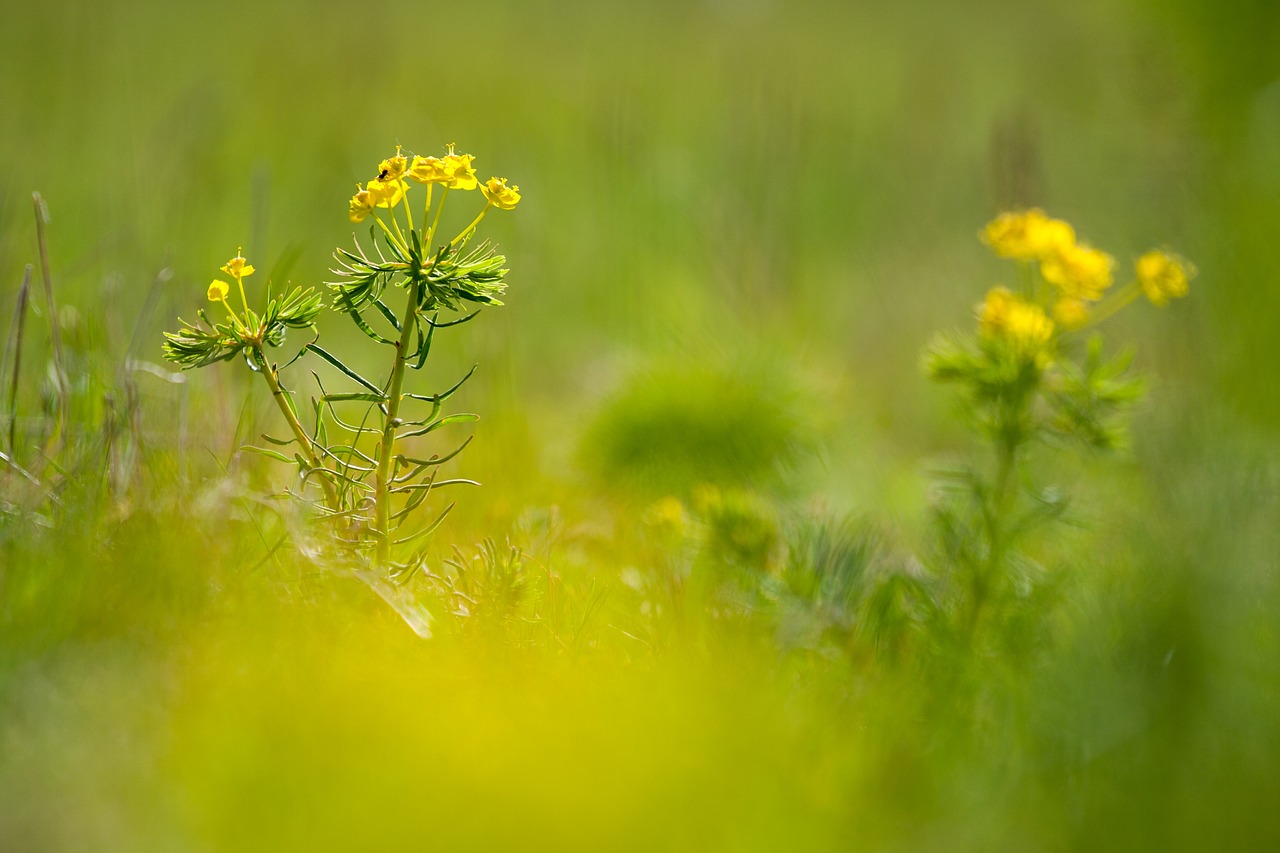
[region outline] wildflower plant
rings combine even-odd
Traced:
[[[229,281],[217,279],[208,286],[208,299],[221,305],[225,318],[198,309],[196,323],[182,322],[177,333],[166,333],[164,356],[184,368],[202,367],[242,355],[252,370],[263,377],[291,433],[287,438],[263,437],[273,446],[244,448],[296,466],[299,486],[286,492],[307,506],[323,535],[308,540],[325,546],[325,553],[382,582],[407,580],[425,561],[425,542],[453,507],[451,503],[422,522],[415,522],[433,490],[473,480],[437,478],[440,466],[457,456],[471,439],[444,453],[421,454],[411,442],[449,425],[478,419],[474,414],[443,414],[443,405],[472,375],[474,368],[447,389],[425,394],[411,389],[409,375],[425,368],[437,330],[469,322],[482,306],[497,306],[506,287],[505,259],[489,241],[475,241],[476,230],[490,209],[511,210],[520,200],[519,188],[500,178],[478,181],[470,154],[457,154],[451,144],[441,156],[408,156],[400,150],[379,163],[375,177],[358,186],[347,205],[351,223],[370,223],[369,239],[336,250],[327,307],[317,289],[296,287],[272,296],[269,286],[264,306],[255,312],[244,285],[255,269],[240,253],[221,268]],[[387,358],[385,376],[374,382],[350,367],[346,360],[318,345],[317,318],[325,308],[346,316]],[[339,371],[349,388],[329,390],[313,370],[318,395],[310,397],[305,427],[294,388],[286,387],[280,372],[306,355],[312,355]],[[440,221],[449,195],[477,190],[485,203],[468,225],[446,239]],[[283,345],[288,329],[308,329],[313,338],[282,366],[270,354]],[[414,199],[415,185],[422,187],[421,200]]]
[[[1062,514],[1066,500],[1054,489],[1035,489],[1023,471],[1029,450],[1038,444],[1059,447],[1070,444],[1107,452],[1125,445],[1127,413],[1143,393],[1142,380],[1130,371],[1131,351],[1107,357],[1099,325],[1142,296],[1159,307],[1185,294],[1196,269],[1186,260],[1163,250],[1153,250],[1138,258],[1130,282],[1114,287],[1114,258],[1078,240],[1072,225],[1034,209],[1003,213],[986,226],[980,237],[997,255],[1015,262],[1018,287],[993,287],[976,310],[976,331],[937,340],[926,354],[926,370],[932,379],[958,386],[966,421],[993,452],[988,472],[965,468],[946,473],[943,480],[945,499],[937,506],[945,553],[952,565],[958,629],[971,639],[981,622],[1003,612],[1014,600],[1032,595],[1044,573],[1016,547],[1031,529]]]

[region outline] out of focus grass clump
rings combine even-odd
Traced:
[[[681,366],[659,366],[629,378],[601,408],[584,435],[583,464],[609,489],[652,499],[669,494],[688,496],[701,484],[776,491],[799,462],[812,438],[812,427],[786,378],[747,366],[723,370],[704,364],[688,364]]]
[[[0,146],[0,296],[6,336],[0,398],[0,850],[558,849],[1180,850],[1280,848],[1280,580],[1280,469],[1275,371],[1276,153],[1280,151],[1280,21],[1268,3],[1245,0],[1211,14],[1195,2],[896,4],[471,4],[466,25],[484,39],[382,37],[378,22],[427,27],[416,4],[393,3],[374,20],[357,7],[226,3],[194,9],[132,0],[9,9],[0,36],[0,98],[9,131]],[[442,335],[404,390],[429,397],[478,367],[449,403],[483,414],[465,455],[439,475],[480,480],[428,542],[417,570],[380,587],[309,549],[279,495],[289,470],[238,449],[280,432],[285,416],[248,370],[173,371],[158,344],[236,244],[274,294],[331,280],[329,248],[351,239],[342,214],[371,158],[419,141],[486,153],[476,166],[521,176],[520,215],[485,219],[485,232],[513,262],[506,308]],[[353,323],[319,314],[320,345],[379,386],[389,374]],[[1106,257],[1073,240],[1016,243],[1040,206],[1105,240]],[[1165,310],[1115,310],[1097,344],[1088,325],[1125,301],[1178,296],[1186,266],[1165,244],[1194,260],[1200,275]],[[444,430],[413,438],[413,459],[444,456],[466,437]],[[306,415],[314,382],[299,363],[280,372]],[[985,257],[974,233],[1000,209],[1021,212],[985,235],[1005,260]],[[931,371],[958,394],[924,381],[919,356],[932,339]],[[422,641],[401,616],[417,607],[434,632]],[[328,361],[314,365],[326,386],[352,379]],[[447,71],[448,88],[409,85]],[[290,329],[289,356],[312,332]]]

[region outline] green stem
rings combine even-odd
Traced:
[[[421,235],[424,243],[429,250],[428,234],[430,215],[434,184],[432,183],[426,183],[426,198],[423,215],[423,227]]]
[[[450,246],[453,246],[475,229],[482,220],[490,207],[493,207],[490,201],[482,210],[469,225],[450,242]]]
[[[25,321],[30,282],[33,269],[29,263],[26,267],[15,311],[10,341],[14,354],[14,363],[8,398],[8,437],[9,451],[13,459],[19,458],[16,446],[17,416],[16,406],[21,364]]]
[[[971,644],[977,631],[981,614],[986,606],[994,584],[999,582],[999,575],[1008,543],[1006,539],[1005,520],[1021,442],[1002,435],[998,440],[996,450],[996,470],[989,495],[982,496],[983,518],[987,536],[987,552],[985,560],[975,562],[971,585],[971,600],[965,632]],[[1007,417],[1016,419],[1021,413],[1023,402],[1019,401]]]
[[[407,243],[401,230],[393,208],[388,208],[388,214],[393,228],[395,232],[396,238],[401,247],[407,249]],[[401,198],[405,203],[407,208],[407,199]]]
[[[1040,294],[1037,293],[1035,278],[1032,262],[1025,260],[1018,260],[1017,265],[1018,276],[1023,296],[1029,301],[1039,301]]]
[[[377,537],[377,566],[386,569],[390,563],[390,507],[391,467],[394,456],[395,430],[399,426],[398,411],[400,404],[408,349],[412,333],[416,327],[420,284],[415,283],[411,286],[402,322],[401,336],[396,344],[396,356],[388,386],[385,418],[375,477],[375,533]]]
[[[235,276],[242,301],[242,306],[246,312],[246,319],[248,314],[247,300],[243,286],[242,276]]]
[[[427,249],[430,250],[431,245],[436,233],[442,211],[450,188],[446,185],[443,190],[440,202],[425,241]]]
[[[335,511],[339,509],[338,497],[327,472],[313,450],[311,440],[304,430],[280,385],[275,367],[268,362],[260,345],[253,348],[263,376],[271,390],[273,398],[289,425],[299,445],[301,455],[311,468],[324,470],[319,479],[328,506]]]
[[[1109,318],[1135,300],[1141,293],[1141,288],[1137,281],[1133,281],[1124,287],[1114,292],[1110,298],[1099,305],[1090,316],[1087,322],[1080,330],[1087,329],[1098,325]]]
[[[399,246],[407,251],[407,248],[404,244],[402,238],[393,233],[375,212],[372,214],[374,219],[388,237]],[[393,221],[394,224],[394,216]]]
[[[61,441],[70,425],[70,394],[69,377],[64,367],[59,315],[55,302],[45,229],[47,210],[40,193],[32,193],[35,212],[37,240],[42,278],[44,285],[47,307],[49,314],[54,371],[56,375],[59,406],[58,411],[58,427],[57,440]],[[50,458],[56,454],[49,452]]]

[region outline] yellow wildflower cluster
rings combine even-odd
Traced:
[[[454,153],[454,145],[448,145],[444,158],[415,156],[408,168],[408,176],[420,184],[443,184],[451,189],[471,190],[477,188],[478,182],[475,171],[471,164],[475,158],[471,155]]]
[[[1183,259],[1160,251],[1148,252],[1139,259],[1135,267],[1136,281],[1101,302],[1113,284],[1115,261],[1111,255],[1077,240],[1075,231],[1069,223],[1049,217],[1042,209],[1003,212],[984,228],[980,237],[999,256],[1024,262],[1028,268],[1027,275],[1034,276],[1037,268],[1042,285],[1038,287],[1029,279],[1026,296],[1041,307],[1041,314],[1051,309],[1053,319],[1061,329],[1074,330],[1105,319],[1141,293],[1157,306],[1187,293],[1189,279],[1195,275],[1195,268]],[[984,331],[995,335],[997,327],[984,321]],[[984,318],[991,306],[987,304],[982,309]]]
[[[1046,258],[1062,247],[1070,246],[1075,243],[1074,228],[1064,221],[1050,218],[1040,208],[1029,210],[1003,213],[985,227],[981,237],[999,256],[1019,260],[1037,261]]]
[[[247,310],[247,303],[243,283],[243,279],[253,274],[256,269],[242,256],[242,248],[238,248],[236,257],[229,260],[221,267],[221,271],[235,280],[239,289],[242,304]],[[208,299],[212,302],[222,302],[234,318],[234,313],[226,301],[230,289],[228,284],[221,280],[215,279],[210,283],[207,293]]]
[[[397,147],[396,154],[381,161],[376,176],[362,185],[357,184],[357,192],[349,199],[349,220],[354,223],[362,222],[379,208],[395,208],[408,193],[411,181],[427,186],[441,185],[444,189],[469,191],[480,187],[487,201],[486,209],[492,207],[509,210],[515,207],[520,198],[518,187],[507,185],[506,179],[493,178],[481,185],[472,164],[476,158],[469,154],[458,154],[450,143],[442,157],[414,155],[411,160]]]
[[[982,231],[982,239],[1000,256],[1028,262],[1038,262],[1043,279],[1054,287],[1057,298],[1053,308],[1054,315],[1063,326],[1070,328],[1082,325],[1088,318],[1090,302],[1098,301],[1112,282],[1113,257],[1078,241],[1073,227],[1065,221],[1052,218],[1039,209],[1002,213]]]

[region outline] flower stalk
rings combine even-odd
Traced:
[[[1071,225],[1036,209],[1003,213],[985,227],[980,237],[998,256],[1015,261],[1018,292],[994,286],[976,310],[977,334],[937,340],[925,363],[932,378],[960,386],[963,417],[993,450],[993,468],[986,476],[964,466],[946,473],[937,512],[952,593],[951,626],[968,644],[986,642],[985,625],[1013,615],[1045,580],[1046,571],[1024,552],[1022,542],[1030,531],[1065,512],[1066,501],[1052,489],[1033,490],[1022,469],[1033,448],[1074,442],[1096,451],[1116,450],[1126,444],[1126,413],[1142,393],[1142,382],[1128,373],[1128,355],[1105,359],[1099,325],[1144,294],[1157,307],[1185,295],[1196,269],[1185,260],[1164,250],[1151,250],[1137,259],[1131,284],[1112,289],[1115,260],[1108,254],[1079,241]]]
[[[331,478],[332,474],[316,455],[311,440],[299,420],[287,395],[280,384],[276,366],[268,361],[260,343],[253,349],[253,355],[260,368],[260,372],[271,391],[272,397],[289,426],[292,433],[299,446],[299,452],[310,468],[320,472],[318,479],[328,508],[336,511],[339,507],[339,499]]]
[[[452,508],[451,503],[415,529],[403,527],[437,489],[474,481],[438,478],[439,467],[456,457],[471,439],[447,453],[409,455],[402,450],[406,442],[453,424],[475,420],[475,414],[443,414],[442,406],[472,375],[468,373],[450,388],[431,394],[411,393],[410,372],[424,368],[436,330],[470,321],[478,314],[467,306],[497,306],[505,289],[505,259],[488,243],[471,244],[476,229],[491,206],[510,211],[520,199],[518,188],[496,177],[481,185],[472,166],[474,158],[448,147],[442,157],[407,156],[400,151],[380,162],[375,177],[359,185],[348,202],[348,219],[355,224],[372,218],[368,243],[335,251],[334,280],[327,283],[335,313],[346,315],[375,346],[393,349],[386,382],[380,386],[363,377],[340,356],[320,346],[316,320],[324,306],[316,290],[297,288],[268,298],[258,314],[244,280],[255,271],[240,252],[221,267],[241,296],[240,311],[229,304],[230,283],[215,279],[207,289],[208,300],[222,305],[227,319],[214,322],[200,309],[197,323],[183,322],[178,333],[166,333],[165,357],[185,368],[203,367],[242,354],[253,370],[261,373],[290,431],[287,439],[263,438],[278,447],[297,447],[291,456],[269,447],[241,448],[296,466],[301,481],[318,480],[326,515],[346,522],[342,530],[310,539],[309,553],[329,553],[336,564],[372,574],[381,583],[406,580],[425,562],[425,544],[402,560],[396,546],[429,538]],[[330,391],[316,372],[319,397],[312,399],[314,426],[308,429],[268,350],[283,345],[287,329],[308,329],[315,335],[285,366],[304,356],[318,357],[354,387]],[[486,202],[476,217],[452,241],[434,246],[446,199],[454,191],[478,190]],[[426,186],[422,222],[415,223],[409,197],[415,183]],[[392,287],[405,290],[405,306],[398,318],[383,300]],[[433,210],[432,197],[435,184],[444,187]],[[440,312],[458,312],[457,319],[439,321]],[[431,407],[425,414],[412,411],[424,402]]]
[[[392,465],[395,450],[396,430],[400,424],[399,413],[409,345],[413,331],[418,327],[419,284],[415,283],[408,294],[400,338],[396,342],[396,353],[388,384],[383,431],[379,445],[378,462],[375,478],[375,527],[377,562],[379,566],[388,567],[390,560],[390,516]]]

